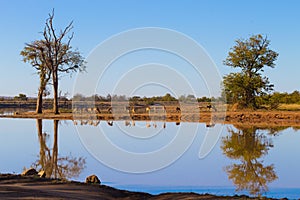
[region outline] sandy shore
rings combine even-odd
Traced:
[[[223,197],[206,194],[184,193],[167,193],[156,195],[152,195],[147,193],[137,192],[132,192],[123,190],[119,190],[108,186],[102,185],[96,185],[70,181],[64,181],[51,179],[41,178],[30,176],[26,176],[7,174],[0,174],[0,199],[104,199],[108,200],[113,199],[119,199],[126,200],[128,199],[139,200],[143,199],[148,200],[163,200],[170,199],[174,200],[211,199],[252,199],[246,196],[231,196],[233,197],[225,196]]]

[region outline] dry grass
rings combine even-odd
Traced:
[[[300,104],[280,104],[278,108],[278,110],[287,111],[300,111]]]

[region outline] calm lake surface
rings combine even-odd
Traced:
[[[100,178],[102,183],[116,188],[148,192],[154,194],[165,192],[187,192],[208,193],[220,195],[232,195],[236,194],[259,195],[278,198],[286,197],[292,199],[300,198],[300,130],[292,127],[271,127],[267,128],[247,127],[236,127],[232,125],[216,125],[208,128],[206,124],[188,123],[142,122],[122,121],[115,122],[97,121],[66,121],[23,119],[0,119],[0,156],[1,160],[0,173],[21,173],[24,167],[28,168],[32,166],[50,172],[52,177],[65,177],[73,180],[84,181],[88,175],[95,174]],[[212,150],[203,156],[199,156],[202,144],[210,144]],[[221,129],[220,136],[212,131]],[[210,134],[216,134],[210,138],[211,142],[206,138]],[[104,140],[110,141],[105,143]]]

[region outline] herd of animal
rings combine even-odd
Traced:
[[[154,127],[152,128],[157,128],[158,126],[153,116],[164,116],[168,113],[172,113],[175,115],[179,115],[179,120],[175,122],[177,126],[180,125],[180,118],[182,111],[180,106],[171,106],[167,109],[165,105],[160,104],[148,105],[141,105],[137,104],[129,106],[113,106],[108,104],[104,104],[106,105],[91,106],[87,108],[83,106],[74,106],[73,113],[81,115],[89,114],[95,114],[96,117],[91,117],[75,120],[74,121],[74,125],[89,125],[98,126],[101,120],[106,122],[108,126],[113,126],[114,122],[113,120],[101,119],[98,117],[102,115],[108,114],[107,117],[111,114],[129,114],[131,117],[124,120],[124,126],[129,127],[133,127],[136,125],[135,116],[143,115],[148,117],[144,120],[145,122],[144,126],[147,128]],[[198,106],[199,110],[212,111],[217,111],[216,107],[211,104],[203,106]],[[159,119],[163,121],[162,128],[166,128],[166,117],[162,117]],[[209,127],[213,127],[215,125],[210,123],[205,126]]]
[[[136,104],[134,105],[121,107],[119,106],[103,105],[91,107],[83,106],[74,106],[73,110],[71,111],[75,114],[104,114],[121,113],[119,114],[129,113],[130,115],[139,114],[148,114],[153,113],[153,114],[157,113],[162,114],[167,112],[180,114],[182,110],[181,110],[180,106],[177,106],[170,110],[170,109],[167,110],[166,106],[161,104],[147,105],[142,105]],[[198,107],[200,111],[203,111],[203,109],[206,109],[206,111],[217,111],[216,107],[214,105],[210,104],[205,106],[200,106]]]

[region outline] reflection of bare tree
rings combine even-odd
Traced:
[[[49,138],[49,134],[43,132],[42,119],[37,119],[37,128],[40,145],[40,149],[39,158],[33,165],[36,169],[45,171],[47,177],[49,177],[65,179],[79,176],[81,172],[85,167],[85,159],[81,157],[77,158],[70,155],[63,157],[58,157],[58,120],[53,120],[54,126],[54,135],[52,153],[50,148],[47,145],[47,141]]]
[[[260,195],[268,190],[267,184],[277,179],[277,176],[274,170],[274,166],[272,165],[265,166],[261,157],[267,154],[270,147],[273,147],[272,141],[267,138],[263,133],[258,133],[256,127],[244,128],[237,131],[230,129],[229,130],[230,135],[224,138],[223,138],[221,147],[224,154],[228,157],[232,159],[240,160],[242,162],[239,164],[234,164],[226,167],[225,169],[228,175],[229,179],[231,179],[236,186],[237,191],[243,190],[247,190],[250,194],[255,195]]]

